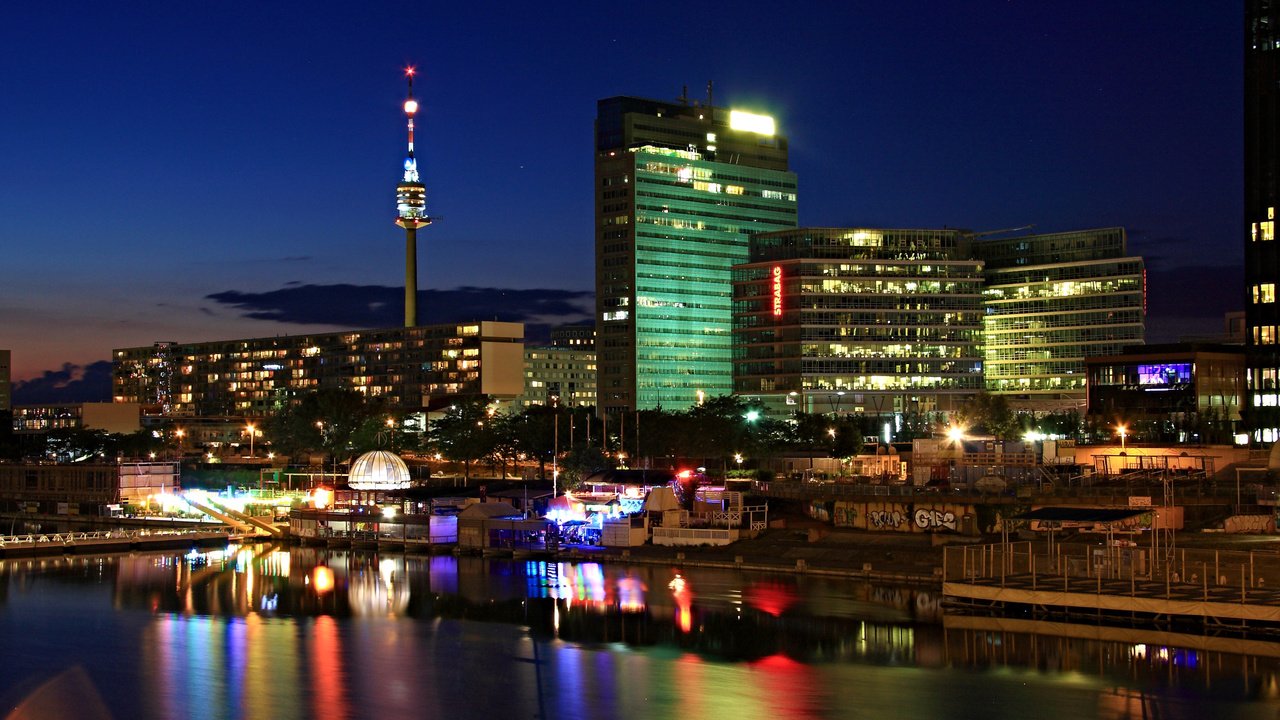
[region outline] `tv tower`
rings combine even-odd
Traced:
[[[396,190],[398,217],[395,223],[406,231],[405,327],[417,326],[416,302],[417,296],[417,230],[430,224],[433,219],[426,214],[426,190],[419,177],[414,150],[414,116],[419,106],[412,94],[412,86],[415,69],[411,65],[405,69],[408,86],[408,95],[403,107],[407,116],[408,138],[408,153],[404,163],[403,177]]]

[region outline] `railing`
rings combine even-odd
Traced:
[[[139,540],[149,538],[196,535],[205,536],[212,534],[229,534],[228,530],[224,528],[197,530],[126,530],[120,529],[105,531],[71,532],[46,534],[32,534],[0,536],[0,549],[10,545],[30,545],[53,544],[72,545],[76,543],[109,540]]]
[[[944,554],[943,582],[1051,592],[1062,592],[1154,598],[1245,603],[1263,605],[1280,605],[1280,557],[1274,553],[1151,546],[1035,544],[1026,542],[945,548]]]

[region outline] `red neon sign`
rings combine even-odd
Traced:
[[[773,315],[776,317],[782,315],[782,267],[775,265],[772,269],[772,301]]]

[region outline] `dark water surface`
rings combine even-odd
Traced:
[[[1210,641],[1171,647],[1162,636],[1072,640],[1070,628],[1045,634],[963,624],[943,616],[936,593],[832,579],[712,570],[565,564],[253,546],[212,553],[152,554],[0,561],[0,643],[6,670],[0,674],[1,716],[41,687],[51,691],[44,716],[91,718],[95,693],[112,718],[619,718],[1019,718],[1280,718],[1280,645],[1266,643],[1220,646]]]

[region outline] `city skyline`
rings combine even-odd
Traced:
[[[529,301],[528,318],[551,322],[591,317],[591,127],[596,99],[622,93],[674,100],[685,84],[694,98],[714,79],[717,103],[771,113],[791,142],[801,226],[964,227],[980,230],[1036,224],[1036,232],[1123,225],[1151,272],[1151,341],[1217,329],[1216,313],[1241,307],[1241,27],[1236,13],[1184,4],[1053,10],[989,2],[968,13],[939,5],[925,26],[907,8],[802,9],[784,16],[748,2],[723,19],[713,10],[677,6],[688,44],[593,5],[518,10],[496,17],[480,8],[409,9],[379,4],[354,19],[320,8],[130,10],[19,8],[4,37],[14,111],[0,121],[0,142],[12,170],[0,199],[11,271],[1,303],[15,381],[108,358],[111,349],[165,340],[188,342],[397,325],[404,257],[395,219],[394,190],[403,159],[403,65],[419,67],[419,161],[430,212],[443,218],[419,244],[420,288],[489,301],[502,289]],[[763,18],[771,34],[749,33]]]

